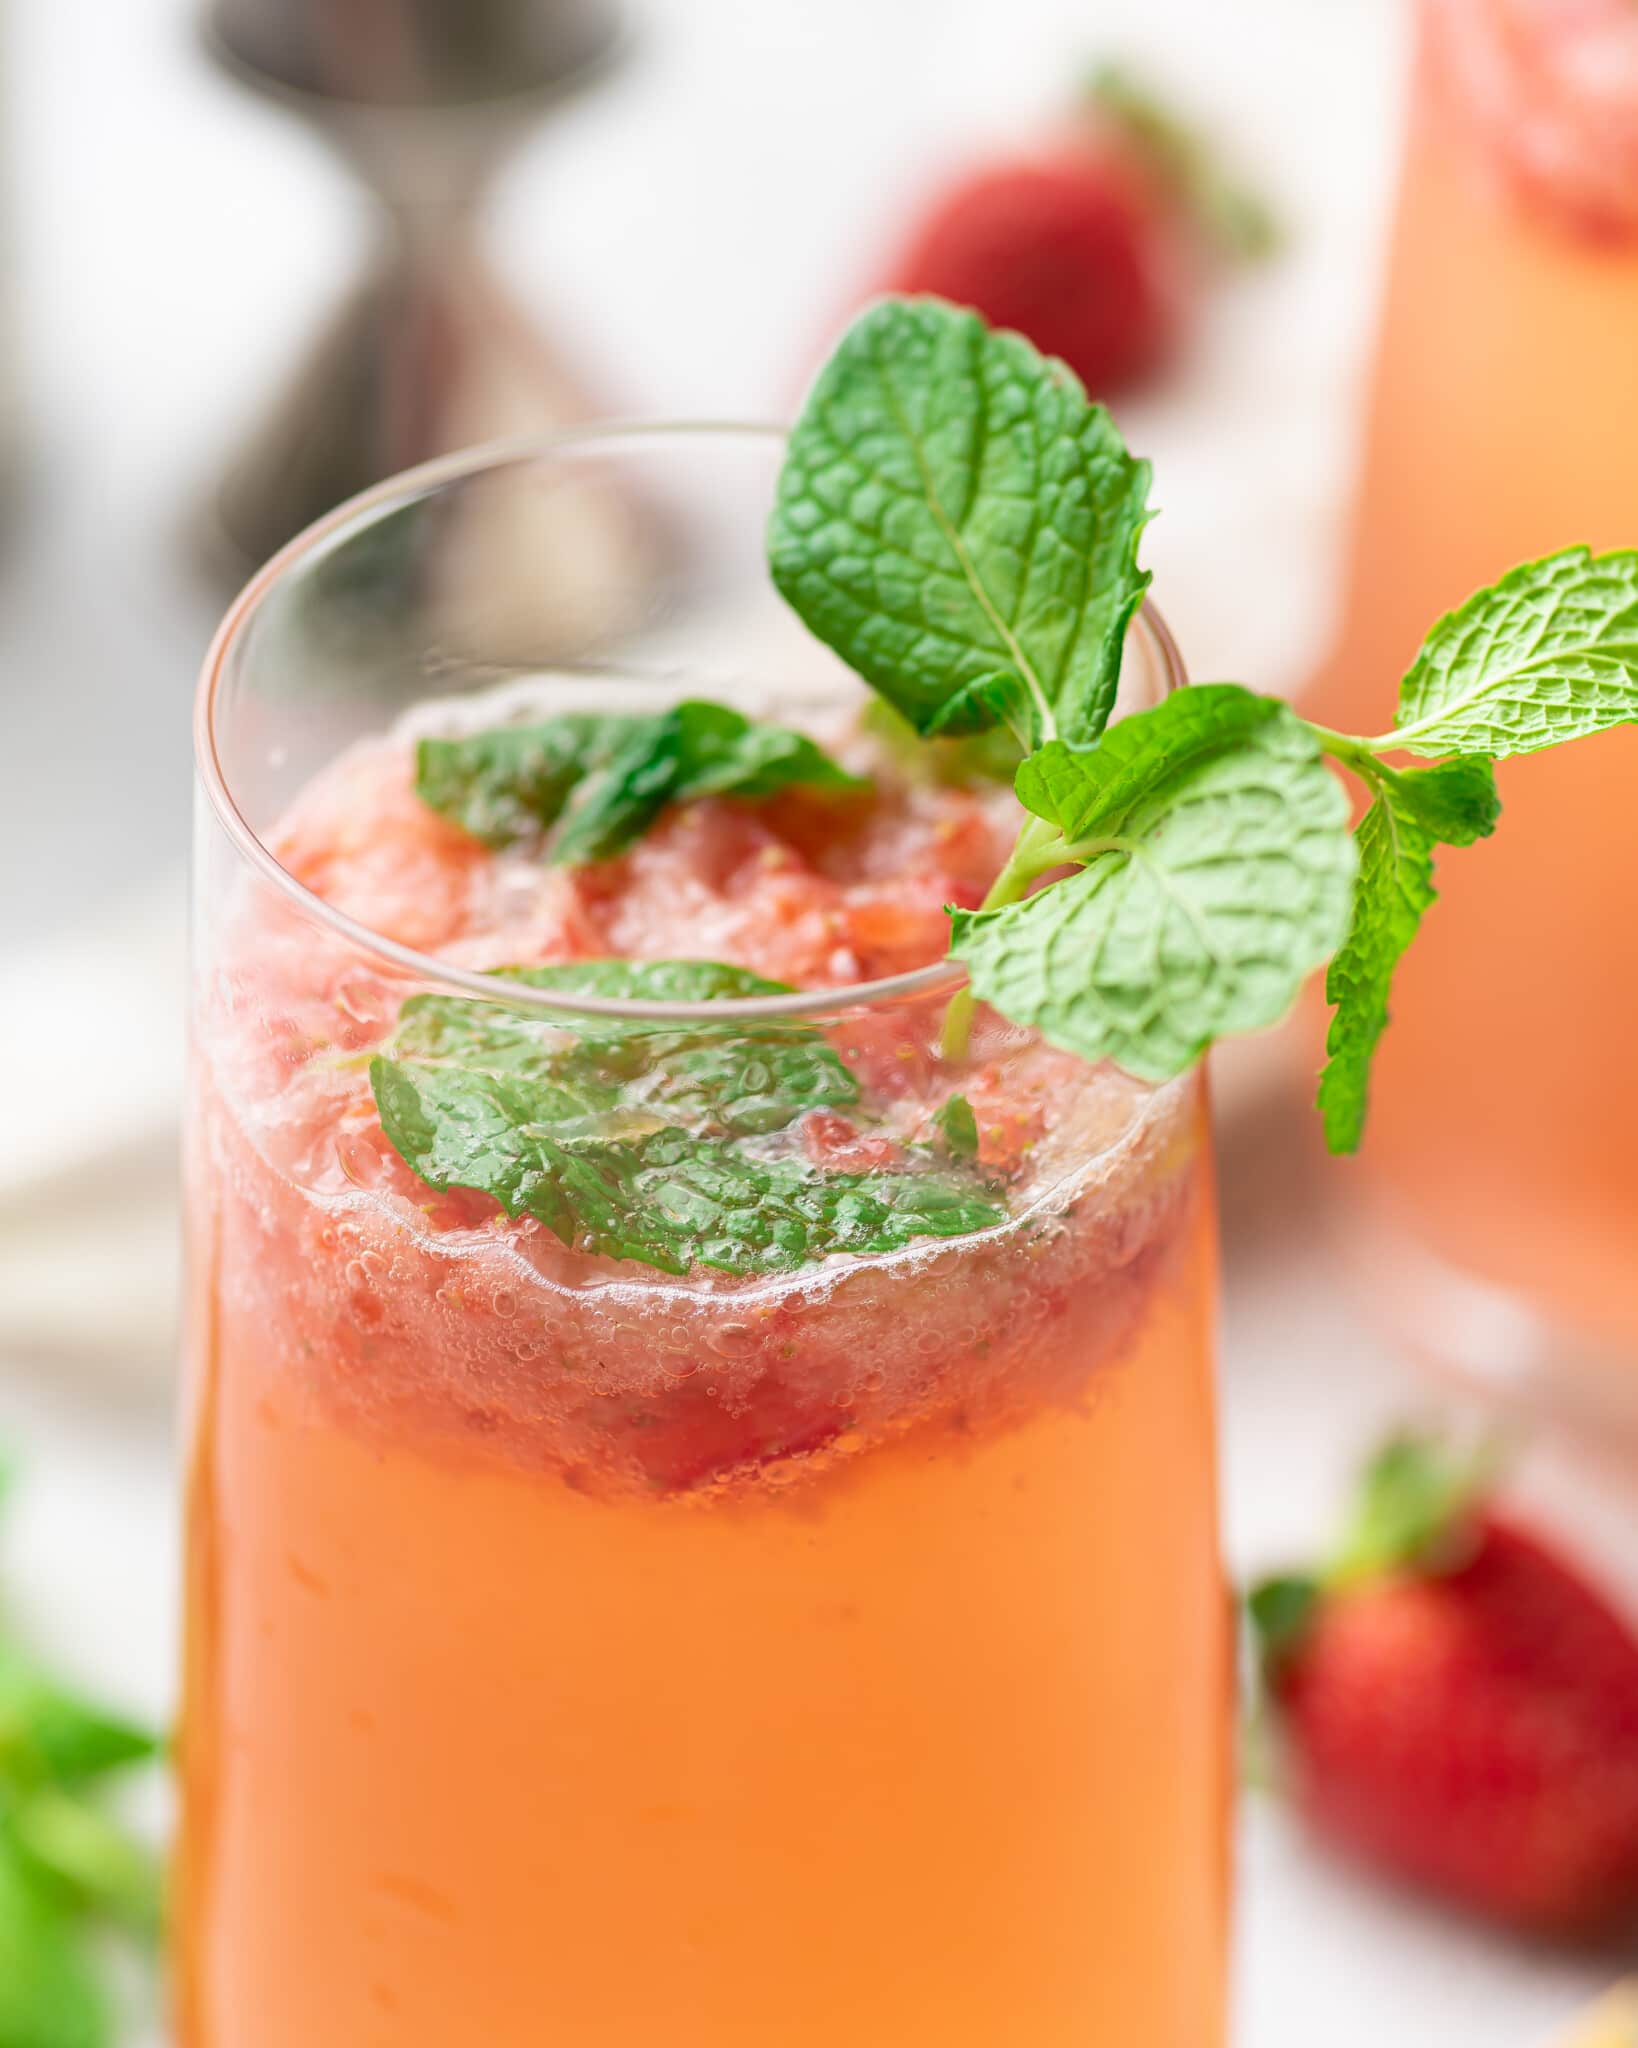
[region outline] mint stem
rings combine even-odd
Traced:
[[[1339,733],[1310,721],[1305,720],[1323,752],[1374,785],[1378,763],[1376,757],[1393,740],[1369,740]]]
[[[1033,816],[1026,821],[1007,860],[978,908],[981,912],[997,909],[1023,899],[1038,876],[1057,863],[1057,858],[1042,858],[1046,849],[1062,842],[1062,833],[1048,821]],[[970,987],[959,991],[948,1004],[941,1032],[941,1055],[947,1060],[958,1061],[967,1055],[976,1002]]]

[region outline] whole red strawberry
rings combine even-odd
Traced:
[[[1114,152],[1075,145],[1046,155],[980,167],[947,192],[917,227],[894,269],[891,290],[934,295],[976,309],[991,325],[1023,333],[1043,352],[1063,358],[1095,396],[1125,387],[1162,366],[1176,345],[1186,298],[1185,258],[1166,212],[1134,166]]]
[[[1255,201],[1219,178],[1200,142],[1121,73],[1105,69],[1094,81],[1081,117],[1046,148],[974,168],[943,193],[908,236],[882,288],[911,295],[930,294],[974,308],[993,326],[1022,332],[1040,349],[1067,362],[1095,397],[1138,383],[1162,367],[1177,347],[1207,242],[1244,254],[1260,252],[1272,238],[1268,216]]]
[[[1352,1535],[1320,1578],[1272,1580],[1252,1596],[1294,1794],[1317,1831],[1353,1852],[1484,1913],[1541,1933],[1596,1933],[1638,1914],[1638,1641],[1608,1601],[1541,1541],[1477,1497],[1469,1468],[1425,1445],[1401,1439],[1372,1464]]]

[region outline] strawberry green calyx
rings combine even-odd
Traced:
[[[1247,1611],[1266,1674],[1275,1677],[1304,1641],[1324,1601],[1403,1573],[1434,1575],[1456,1569],[1471,1555],[1481,1511],[1505,1460],[1497,1440],[1459,1447],[1404,1431],[1388,1439],[1364,1466],[1342,1534],[1316,1572],[1283,1572],[1260,1581],[1247,1595]]]
[[[1281,226],[1271,207],[1256,191],[1227,172],[1206,137],[1168,107],[1160,93],[1125,67],[1108,61],[1098,66],[1087,81],[1085,100],[1097,119],[1117,135],[1161,188],[1219,252],[1236,261],[1260,261],[1278,252],[1283,242]]]
[[[1390,1438],[1367,1463],[1344,1534],[1328,1560],[1321,1581],[1326,1592],[1342,1591],[1400,1571],[1441,1572],[1458,1566],[1471,1551],[1477,1512],[1495,1484],[1505,1457],[1496,1440],[1461,1448],[1407,1433]]]

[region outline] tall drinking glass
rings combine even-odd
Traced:
[[[954,976],[914,877],[979,828],[969,794],[911,789],[886,828],[867,798],[821,825],[800,799],[673,820],[628,859],[569,874],[491,851],[414,795],[410,738],[564,709],[633,710],[709,696],[831,730],[858,688],[781,607],[765,579],[760,542],[782,448],[771,432],[628,430],[450,460],[367,495],[291,546],[238,600],[202,681],[192,1110],[188,1610],[176,2002],[184,2047],[613,2048],[1008,2048],[1025,2041],[1203,2048],[1222,2039],[1231,1655],[1214,1508],[1212,1184],[1199,1076],[1149,1089],[983,1016],[962,1062],[936,1050]],[[585,1130],[542,1129],[559,1146],[639,1147],[710,1062],[752,1076],[803,1047],[859,1097],[850,1115],[774,1108],[745,1143],[805,1199],[833,1169],[920,1172],[922,1109],[959,1086],[973,1110],[989,1214],[909,1227],[903,1243],[735,1275],[698,1258],[673,1272],[419,1179],[385,1138],[370,1068],[410,1001],[456,1004],[642,1082]],[[601,953],[779,959],[797,992],[704,1003],[577,998],[487,971]],[[1153,616],[1133,629],[1123,694],[1140,705],[1183,680]],[[655,1199],[687,1222],[701,1187],[683,1167]],[[850,816],[876,820],[869,875],[846,840]],[[760,1229],[755,1199],[723,1229]]]
[[[1314,715],[1365,732],[1391,723],[1394,687],[1429,621],[1518,561],[1582,542],[1606,550],[1638,541],[1638,14],[1625,0],[1425,0],[1348,586],[1337,652],[1315,690]],[[1413,949],[1399,970],[1359,1175],[1371,1193],[1358,1214],[1376,1288],[1393,1293],[1423,1342],[1496,1381],[1602,1417],[1638,1424],[1638,1295],[1631,1258],[1638,1231],[1638,1074],[1626,1047],[1638,986],[1638,732],[1623,731],[1589,749],[1560,749],[1497,771],[1507,822],[1495,839],[1441,863],[1431,942]]]

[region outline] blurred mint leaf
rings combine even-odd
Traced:
[[[17,1808],[11,1824],[16,1848],[32,1869],[41,1888],[57,1898],[64,1910],[113,1921],[146,1942],[158,1938],[162,1917],[162,1882],[158,1859],[111,1816],[82,1797],[49,1787],[30,1795]]]
[[[55,1680],[15,1643],[0,1637],[0,1784],[48,1781],[73,1786],[154,1757],[161,1745],[153,1733],[91,1701]]]
[[[1118,724],[1091,750],[1052,744],[1023,764],[1017,782],[1021,800],[1062,834],[1039,855],[1042,869],[1072,859],[1082,871],[1004,909],[952,912],[952,953],[967,962],[975,994],[1016,1022],[1036,1026],[1051,1041],[1092,1061],[1108,1057],[1141,1078],[1159,1081],[1186,1070],[1216,1037],[1263,1027],[1285,1013],[1305,977],[1340,942],[1347,923],[1355,861],[1343,788],[1326,769],[1313,731],[1279,702],[1224,684],[1192,688]]]
[[[1317,1097],[1328,1148],[1334,1153],[1352,1152],[1360,1144],[1367,1110],[1370,1062],[1389,1020],[1388,1002],[1393,973],[1435,898],[1433,855],[1435,843],[1468,844],[1492,831],[1500,811],[1490,762],[1468,757],[1418,771],[1379,771],[1373,778],[1379,791],[1356,832],[1360,860],[1347,939],[1330,963],[1325,997],[1334,1006]]]
[[[0,1824],[0,2048],[109,2048],[114,2036],[111,2010],[79,1930],[39,1879],[5,1827]]]
[[[541,838],[552,861],[572,865],[611,858],[639,839],[667,806],[714,794],[761,799],[795,783],[833,790],[855,790],[860,784],[804,734],[749,719],[733,709],[701,700],[688,700],[661,713],[599,716],[566,714],[528,726],[506,727],[453,739],[424,738],[417,747],[416,788],[423,801],[494,849]]]
[[[860,727],[891,762],[896,775],[905,783],[963,788],[979,783],[1003,783],[1011,788],[1024,751],[1004,723],[956,737],[923,736],[882,696],[871,696],[860,714]]]
[[[951,1158],[970,1161],[977,1158],[979,1150],[979,1133],[975,1113],[965,1095],[956,1094],[950,1097],[935,1114],[933,1121],[942,1138],[945,1149]]]
[[[960,1235],[1004,1220],[1004,1212],[977,1180],[940,1176],[908,1160],[902,1172],[826,1173],[780,1135],[809,1109],[851,1106],[859,1083],[817,1027],[790,1020],[685,1024],[580,1017],[554,1022],[491,1004],[421,996],[406,1004],[397,1036],[370,1067],[383,1132],[412,1169],[434,1189],[472,1188],[494,1197],[511,1216],[533,1215],[570,1247],[682,1273],[697,1265],[738,1274],[792,1269],[838,1251],[885,1252],[922,1237]],[[635,963],[613,960],[513,972],[537,987],[658,1001],[701,1001],[787,992],[743,970],[706,962]]]
[[[991,332],[977,315],[933,299],[888,299],[856,320],[821,371],[790,438],[768,536],[775,585],[811,629],[924,733],[950,717],[967,724],[994,722],[997,709],[971,688],[1002,671],[1017,678],[1033,702],[1032,730],[1086,742],[1102,731],[1114,700],[1126,630],[1150,579],[1135,563],[1147,511],[1148,465],[1130,457],[1106,411],[1088,401],[1074,374],[1015,334]]]
[[[1383,750],[1400,748],[1424,755],[1465,754],[1498,758],[1535,751],[1638,719],[1638,550],[1596,556],[1581,546],[1519,567],[1436,623],[1402,683],[1395,729],[1371,744]]]

